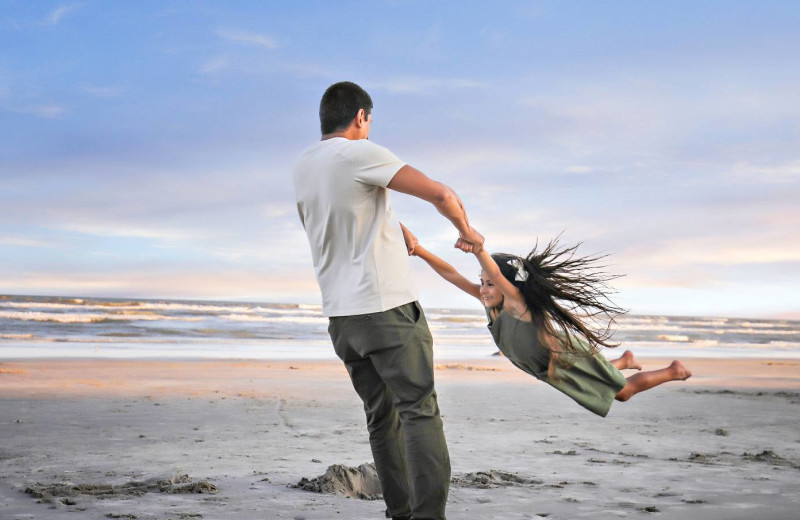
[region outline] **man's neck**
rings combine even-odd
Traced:
[[[322,135],[321,140],[327,140],[333,138],[339,137],[344,138],[350,140],[357,140],[364,139],[361,135],[361,130],[354,125],[352,125],[344,130],[327,134]]]

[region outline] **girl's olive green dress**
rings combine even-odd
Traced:
[[[627,382],[621,372],[600,355],[576,358],[574,365],[569,368],[556,367],[556,380],[551,380],[548,376],[550,351],[540,343],[535,323],[518,320],[502,310],[495,321],[490,321],[488,327],[499,349],[515,366],[552,386],[570,397],[583,407],[601,416],[606,416],[615,397]]]

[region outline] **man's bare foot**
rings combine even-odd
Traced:
[[[630,369],[641,370],[642,368],[641,364],[635,359],[634,355],[630,350],[626,350],[621,357],[622,363],[625,369]]]
[[[692,375],[691,371],[684,366],[680,361],[675,360],[670,364],[669,368],[674,375],[673,380],[685,380],[691,377]]]

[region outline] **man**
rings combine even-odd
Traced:
[[[395,519],[444,520],[450,477],[450,463],[434,386],[431,336],[413,285],[408,259],[417,239],[397,221],[388,200],[387,188],[421,198],[433,204],[459,231],[459,242],[481,246],[484,238],[470,227],[459,197],[449,188],[401,161],[388,150],[369,141],[372,99],[361,87],[348,81],[329,86],[320,103],[321,140],[302,151],[293,173],[299,215],[308,236],[316,275],[323,296],[323,314],[329,318],[329,332],[336,352],[345,364],[355,389],[363,401],[372,452],[387,508],[387,516]]]

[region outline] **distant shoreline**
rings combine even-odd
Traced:
[[[328,322],[319,305],[296,303],[259,303],[192,300],[98,298],[0,295],[0,359],[57,358],[80,359],[284,359],[335,360],[327,332]],[[747,318],[683,317],[627,314],[617,318],[612,339],[642,358],[800,358],[800,322]],[[481,359],[490,357],[498,351],[488,331],[485,312],[478,306],[472,309],[443,309],[426,307],[426,316],[434,341],[434,355],[440,360]],[[606,355],[613,356],[615,351],[607,350]]]
[[[321,308],[321,302],[288,302],[266,301],[247,299],[223,299],[179,298],[171,297],[167,298],[126,296],[90,296],[46,295],[0,294],[0,302],[15,298],[23,298],[51,300],[78,301],[84,302],[91,301],[128,302],[180,302],[202,304],[234,304],[278,306],[288,308],[299,308],[303,306]],[[727,320],[740,320],[744,319],[778,321],[800,322],[800,311],[787,311],[762,315],[748,315],[682,314],[635,312],[628,313],[627,316],[638,317],[663,317],[673,319],[684,319],[701,318]],[[461,312],[474,312],[479,307],[445,307],[428,305],[422,302],[426,310]]]

